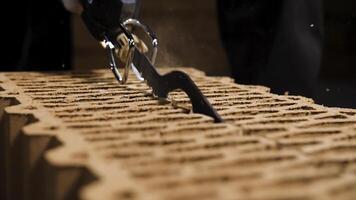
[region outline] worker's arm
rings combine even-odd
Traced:
[[[66,9],[75,13],[81,14],[82,19],[91,33],[97,40],[102,41],[104,38],[104,33],[112,32],[119,29],[122,22],[130,18],[136,18],[138,13],[139,4],[140,0],[62,0],[63,3]]]
[[[73,13],[81,14],[80,13],[82,12],[83,8],[80,2],[78,1],[80,0],[62,0],[63,3],[65,8],[69,11]]]

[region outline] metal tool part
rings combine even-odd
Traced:
[[[157,71],[153,65],[157,54],[158,44],[158,40],[153,32],[145,25],[134,19],[130,19],[125,22],[123,28],[124,28],[123,32],[127,37],[129,41],[131,40],[130,44],[135,44],[133,40],[132,34],[128,31],[127,26],[130,25],[141,28],[151,39],[152,46],[153,50],[152,56],[150,60],[135,47],[132,47],[132,52],[130,49],[128,59],[132,62],[128,64],[131,68],[136,70],[140,73],[139,77],[146,80],[147,84],[152,88],[154,94],[159,97],[164,98],[168,98],[168,93],[177,89],[180,89],[185,92],[188,96],[192,104],[193,112],[202,114],[207,115],[213,118],[215,122],[222,122],[222,119],[206,98],[199,89],[191,78],[186,73],[179,71],[173,71],[169,73],[164,75],[160,75]],[[129,70],[126,66],[124,70]],[[120,48],[119,43],[116,47]]]

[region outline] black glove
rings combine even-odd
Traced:
[[[113,32],[117,32],[120,26],[120,23],[129,18],[136,18],[138,11],[138,4],[139,0],[80,0],[83,7],[82,17],[87,27],[91,33],[97,40],[102,41],[104,38],[104,34],[112,33]]]

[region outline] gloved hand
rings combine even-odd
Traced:
[[[80,14],[83,10],[83,8],[80,2],[78,1],[80,0],[62,0],[64,7],[69,11],[73,13]]]

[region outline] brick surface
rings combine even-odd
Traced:
[[[292,200],[301,199],[356,199],[356,110],[326,107],[314,104],[312,100],[295,96],[282,96],[270,94],[267,87],[238,85],[228,78],[207,77],[201,72],[191,69],[185,69],[192,77],[225,120],[225,123],[216,124],[208,117],[189,112],[189,102],[185,95],[178,91],[170,94],[170,103],[155,99],[145,85],[131,80],[127,85],[118,85],[109,70],[100,70],[87,72],[17,73],[0,73],[1,119],[1,172],[4,177],[1,183],[2,194],[11,199],[57,199],[70,198],[93,199],[284,199]]]

